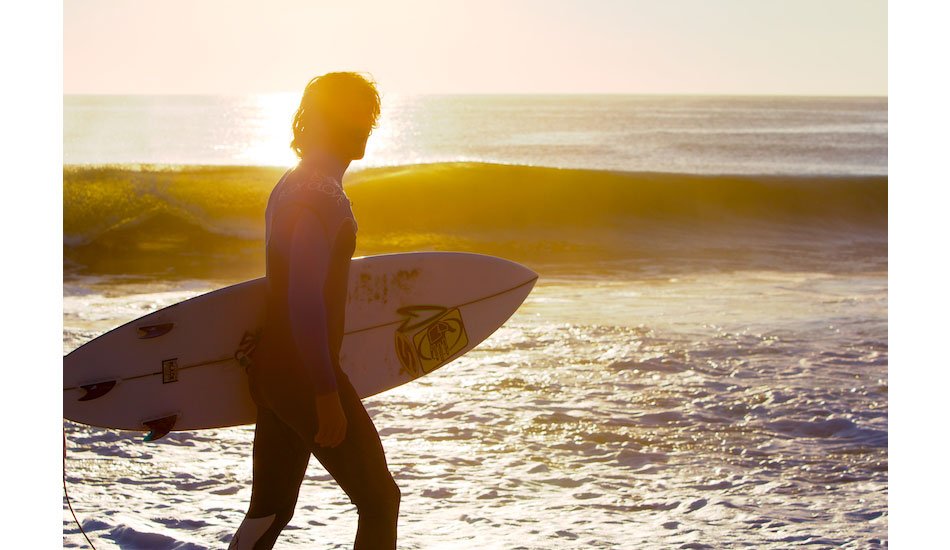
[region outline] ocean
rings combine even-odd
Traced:
[[[392,472],[403,493],[399,527],[401,548],[583,549],[592,548],[883,548],[888,546],[888,99],[884,98],[628,96],[384,96],[381,123],[343,181],[359,224],[357,255],[423,250],[459,250],[503,256],[533,268],[542,278],[521,309],[490,339],[440,372],[364,401],[380,432]],[[269,191],[294,159],[288,144],[296,94],[250,96],[64,96],[63,353],[150,310],[263,274],[263,211]],[[141,435],[66,423],[68,489],[78,517],[97,548],[200,549],[226,547],[250,501],[252,426],[171,434],[156,443],[142,443]],[[282,548],[350,548],[356,525],[355,509],[314,459],[301,491],[295,516],[277,543]],[[63,500],[63,547],[86,545]]]

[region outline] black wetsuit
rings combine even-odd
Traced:
[[[357,507],[360,516],[355,549],[395,548],[396,530],[400,493],[389,471],[378,433],[353,387],[338,363],[343,334],[349,264],[355,248],[356,223],[340,182],[299,167],[285,174],[269,197],[267,212],[266,258],[268,286],[267,322],[260,342],[253,355],[249,375],[252,396],[259,407],[253,453],[253,483],[250,508],[230,547],[235,550],[272,548],[281,530],[290,521],[311,454],[315,455]],[[313,441],[318,427],[314,396],[337,390],[348,423],[345,439],[335,448],[317,446]]]

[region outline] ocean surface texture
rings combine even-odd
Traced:
[[[394,477],[402,490],[400,549],[562,549],[879,548],[888,547],[888,472],[887,99],[881,98],[570,96],[384,96],[383,116],[363,160],[353,164],[344,182],[359,224],[357,255],[422,250],[463,250],[507,257],[539,271],[541,280],[522,308],[491,339],[440,372],[364,401],[379,430]],[[181,300],[263,274],[263,211],[270,189],[294,159],[288,147],[295,96],[68,96],[64,98],[64,354],[122,323]],[[66,484],[81,525],[99,549],[214,549],[227,547],[250,499],[253,426],[172,434],[149,444],[140,435],[67,423]],[[277,543],[280,548],[351,548],[357,511],[315,459],[302,487],[295,516]],[[63,500],[63,547],[86,546]]]

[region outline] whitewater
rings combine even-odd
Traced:
[[[508,257],[539,271],[541,280],[522,308],[490,339],[440,372],[364,401],[379,430],[391,469],[403,493],[399,527],[401,548],[831,548],[888,547],[887,101],[873,98],[669,98],[627,96],[436,96],[391,99],[366,161],[343,180],[360,226],[357,255],[418,250],[464,250]],[[286,97],[83,97],[65,100],[63,353],[129,320],[192,296],[263,274],[262,217],[267,194],[285,168],[268,143],[284,139],[269,132]],[[226,547],[250,500],[252,426],[171,434],[158,442],[144,443],[141,434],[64,423],[67,440],[66,478],[75,511],[97,548],[197,549]],[[356,525],[356,510],[315,460],[311,462],[293,520],[277,542],[280,548],[350,548]],[[63,500],[63,547],[86,546]],[[135,133],[144,120],[155,134],[147,139]]]

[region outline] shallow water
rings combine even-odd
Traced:
[[[403,492],[400,520],[400,548],[533,548],[875,548],[887,546],[887,274],[780,273],[756,271],[632,279],[544,280],[510,321],[481,346],[438,373],[365,401],[381,434],[392,471]],[[98,548],[223,548],[239,524],[249,500],[252,427],[175,433],[156,443],[141,443],[141,435],[66,424],[70,451],[67,470],[74,506]],[[179,287],[117,286],[76,285],[65,300],[64,352],[112,325],[200,292],[200,280]],[[279,540],[283,548],[350,547],[357,512],[314,459],[302,488],[296,515]],[[83,540],[64,507],[64,546],[77,546]]]

